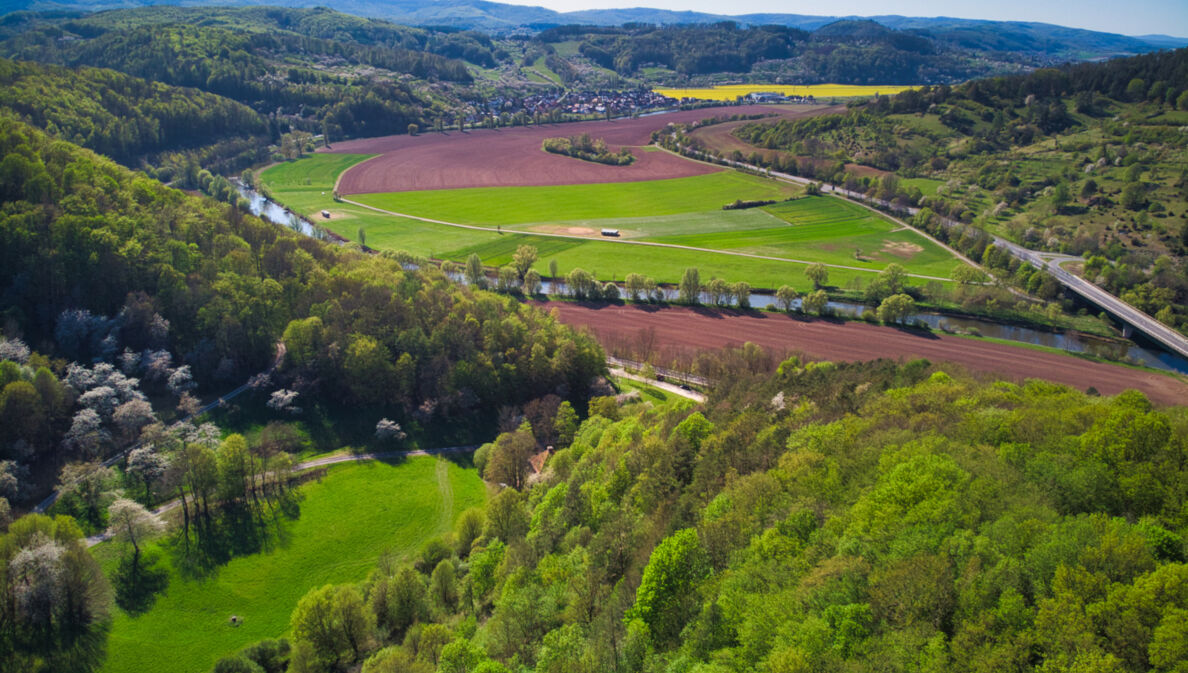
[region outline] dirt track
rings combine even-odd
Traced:
[[[801,117],[819,113],[826,108],[805,106],[770,107],[757,105],[685,111],[633,119],[477,130],[441,133],[427,132],[417,136],[399,135],[334,143],[332,153],[358,153],[383,155],[347,170],[339,184],[339,192],[349,194],[497,186],[533,186],[638,181],[695,176],[721,169],[661,152],[634,150],[637,160],[629,166],[614,167],[547,153],[540,148],[545,138],[589,133],[592,137],[604,139],[611,148],[648,145],[652,131],[672,122],[689,122],[721,115],[771,113],[786,117]]]
[[[1009,380],[1039,378],[1066,384],[1082,391],[1093,385],[1102,394],[1112,395],[1129,388],[1139,389],[1157,404],[1188,404],[1188,385],[1169,376],[1042,351],[979,340],[910,331],[862,323],[793,318],[782,314],[705,309],[583,305],[566,302],[551,302],[544,307],[558,310],[563,323],[588,327],[603,343],[634,338],[644,329],[654,328],[657,345],[709,349],[750,342],[779,351],[797,350],[813,358],[852,361],[861,361],[879,358],[908,359],[923,357],[933,362],[953,362],[974,371],[987,372]]]

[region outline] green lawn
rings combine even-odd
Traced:
[[[757,288],[776,288],[786,283],[802,291],[812,288],[804,276],[806,264],[747,258],[728,254],[625,244],[599,239],[567,238],[460,228],[387,215],[354,205],[334,202],[330,194],[337,170],[342,170],[367,156],[318,154],[294,163],[277,165],[261,175],[276,199],[345,238],[356,240],[362,229],[368,246],[377,249],[405,250],[418,255],[461,262],[474,252],[489,266],[509,264],[518,245],[534,245],[540,254],[536,269],[547,276],[550,260],[556,260],[560,274],[578,267],[594,272],[601,281],[621,280],[629,273],[643,273],[663,283],[678,283],[686,267],[699,267],[703,278],[719,277],[731,282],[745,281]],[[859,207],[834,198],[799,199],[759,209],[721,211],[720,205],[734,199],[713,198],[707,211],[639,217],[601,217],[592,203],[586,217],[542,218],[515,225],[516,230],[555,232],[561,227],[619,228],[624,240],[641,239],[870,268],[870,272],[831,268],[830,284],[847,288],[854,279],[869,282],[877,271],[896,260],[913,273],[947,278],[956,261],[940,248],[909,231],[892,232],[896,225]],[[769,180],[728,172],[709,175],[717,184],[770,185]],[[907,258],[883,253],[887,242],[910,241],[923,249]],[[853,257],[856,247],[873,260],[865,263]],[[323,208],[334,214],[328,222],[317,216]],[[432,217],[448,220],[442,213],[434,213]]]
[[[780,200],[799,193],[800,187],[731,171],[721,171],[696,177],[634,182],[528,187],[496,187],[353,195],[352,200],[389,211],[458,223],[488,226],[595,219],[660,216],[720,210],[722,206],[737,200]]]
[[[107,660],[102,670],[109,673],[205,673],[220,658],[260,639],[283,636],[288,629],[290,615],[298,600],[308,589],[326,584],[361,581],[374,567],[380,554],[388,549],[405,558],[416,551],[425,539],[450,529],[457,514],[484,501],[485,488],[477,473],[441,459],[422,457],[397,465],[378,463],[346,464],[332,468],[322,482],[304,485],[300,517],[284,525],[283,542],[277,550],[234,559],[209,578],[197,580],[171,575],[169,586],[148,612],[133,618],[117,609],[109,640]],[[111,558],[115,550],[107,542],[96,548],[98,558]],[[236,614],[244,620],[239,627],[229,626],[229,617]]]

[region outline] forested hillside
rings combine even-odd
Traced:
[[[847,364],[784,362],[771,374],[767,358],[749,347],[721,359],[718,388],[703,410],[637,404],[621,409],[609,399],[595,400],[590,417],[533,484],[506,488],[481,511],[466,514],[451,537],[427,544],[414,565],[380,567],[365,584],[313,590],[293,611],[292,671],[333,671],[363,663],[363,673],[472,670],[599,671],[1173,671],[1185,661],[1188,566],[1185,562],[1187,416],[1183,407],[1157,410],[1138,392],[1102,400],[1051,383],[980,383],[922,362]],[[486,477],[504,481],[507,458],[531,440],[532,427],[524,426],[479,451]],[[336,631],[316,627],[326,614],[351,614]]]
[[[958,220],[1036,248],[1086,257],[1085,276],[1170,325],[1183,328],[1188,317],[1188,169],[1188,49],[1042,71],[1027,75],[976,80],[954,87],[929,87],[871,101],[842,114],[800,121],[756,122],[738,129],[737,136],[760,149],[751,159],[790,172],[828,181],[890,201],[928,208],[919,223],[946,237],[952,235],[932,220],[935,214]],[[971,255],[995,257],[984,236],[952,241]]]
[[[109,70],[85,67],[73,69],[0,59],[0,106],[51,135],[88,148],[133,167],[146,159],[159,164],[159,154],[193,152],[212,168],[232,170],[252,165],[267,157],[268,126],[260,115],[243,105],[223,97],[191,89],[182,89]]]
[[[103,457],[135,441],[155,410],[138,406],[137,414],[125,420],[119,411],[126,403],[163,396],[165,416],[195,388],[224,391],[269,368],[282,338],[288,346],[283,365],[270,382],[259,382],[263,395],[281,389],[275,408],[295,413],[308,404],[347,409],[356,417],[390,418],[416,433],[416,428],[450,424],[477,429],[494,420],[497,409],[554,393],[581,403],[590,379],[604,369],[600,348],[539,312],[498,296],[456,286],[432,267],[407,271],[397,261],[315,241],[242,214],[236,207],[186,195],[9,118],[0,121],[0,200],[0,312],[3,316],[3,382],[0,401],[0,460],[11,460],[43,476],[7,497],[32,498],[62,462]]]
[[[894,30],[872,21],[838,21],[811,32],[780,26],[741,27],[732,22],[703,25],[656,26],[632,23],[619,28],[583,26],[563,26],[542,31],[535,39],[549,46],[576,41],[578,54],[623,76],[644,76],[675,85],[687,77],[729,72],[755,82],[835,83],[880,85],[950,83],[985,75],[1014,72],[1046,62],[1045,58],[1031,53],[982,50],[939,39],[926,33]]]
[[[435,101],[444,94],[429,87],[428,80],[466,83],[472,79],[462,61],[423,50],[428,49],[489,59],[490,55],[475,37],[449,35],[439,38],[422,31],[381,24],[322,10],[284,10],[256,11],[175,9],[167,16],[155,11],[132,11],[80,16],[18,15],[7,17],[0,55],[70,66],[100,66],[169,85],[193,87],[240,102],[269,117],[273,138],[292,127],[337,138],[406,132],[409,124],[433,118]]]

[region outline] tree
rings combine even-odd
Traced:
[[[907,272],[902,266],[897,263],[891,263],[882,271],[878,275],[879,280],[883,283],[887,291],[892,294],[898,293],[903,289],[907,276]]]
[[[82,532],[71,518],[31,514],[14,521],[0,538],[0,590],[6,598],[0,609],[0,642],[4,643],[4,656],[0,660],[0,670],[11,672],[51,673],[55,671],[94,670],[101,662],[112,599],[111,589],[104,574],[85,546]]]
[[[557,439],[558,448],[566,448],[571,444],[579,426],[579,419],[576,412],[571,404],[567,401],[563,401],[559,406],[553,422],[554,433]]]
[[[685,269],[679,285],[679,298],[681,302],[689,304],[696,304],[700,303],[701,284],[698,270],[695,266]]]
[[[144,399],[134,399],[117,406],[113,414],[113,420],[123,433],[125,440],[129,442],[135,439],[140,429],[154,421],[155,417],[151,405]]]
[[[570,295],[578,299],[597,299],[599,294],[599,287],[597,281],[591,273],[580,268],[574,268],[566,275],[566,282]]]
[[[519,280],[515,269],[511,266],[504,266],[499,268],[497,275],[497,291],[504,293],[510,293],[514,291]]]
[[[1131,182],[1123,188],[1121,199],[1121,204],[1129,210],[1136,211],[1144,209],[1147,204],[1146,191],[1146,186],[1140,182]]]
[[[877,310],[877,314],[880,320],[886,323],[895,322],[901,322],[907,317],[913,313],[915,309],[915,305],[914,301],[910,295],[902,294],[893,294],[882,301]]]
[[[512,488],[519,490],[523,488],[528,474],[529,461],[537,445],[530,426],[524,421],[516,431],[499,435],[495,442],[484,471],[484,478],[490,481],[505,484]]]
[[[152,486],[165,475],[169,463],[165,456],[156,452],[151,446],[142,446],[133,450],[128,454],[126,468],[127,474],[139,480],[144,486],[144,493],[146,502],[151,499]]]
[[[457,601],[456,571],[451,559],[443,559],[435,567],[430,578],[430,593],[435,603],[447,614],[452,613]]]
[[[520,245],[514,254],[512,264],[519,279],[523,281],[528,272],[536,262],[538,258],[537,247],[529,245]]]
[[[549,275],[551,281],[555,281],[559,279],[558,270],[558,265],[556,259],[550,259],[549,264]]]
[[[799,297],[799,293],[789,285],[784,285],[778,288],[775,295],[778,303],[786,312],[790,312],[795,301]]]
[[[374,622],[372,613],[366,609],[359,589],[352,585],[326,586],[310,590],[299,602],[292,615],[291,626],[294,642],[294,661],[310,671],[331,671],[358,661],[369,646]]]
[[[382,418],[376,425],[375,432],[376,439],[382,443],[397,442],[402,441],[408,435],[404,432],[399,424],[386,418]]]
[[[455,551],[461,559],[465,559],[469,554],[474,542],[482,536],[486,521],[482,508],[474,507],[466,510],[461,514],[455,525],[454,536]]]
[[[501,491],[489,501],[487,509],[487,520],[486,535],[491,538],[496,538],[504,542],[509,543],[522,537],[526,534],[529,524],[528,515],[524,507],[524,496],[514,489],[509,488]]]
[[[653,551],[643,574],[636,596],[635,605],[628,613],[628,618],[639,619],[646,624],[655,643],[664,646],[675,642],[685,624],[694,614],[700,603],[695,590],[698,583],[708,575],[710,568],[707,557],[695,530],[686,528],[664,539]]]
[[[744,309],[750,308],[750,301],[751,287],[746,281],[741,281],[734,283],[731,287],[731,291],[734,296],[739,308]]]
[[[819,290],[828,283],[829,275],[828,269],[823,263],[815,263],[810,265],[806,268],[805,275],[813,284],[815,289]]]
[[[486,287],[486,277],[483,268],[482,261],[476,253],[472,253],[466,260],[465,274],[467,283],[474,287],[482,289]]]
[[[986,283],[986,274],[979,269],[966,263],[960,263],[953,268],[951,273],[952,279],[964,286]]]
[[[827,309],[828,297],[824,290],[817,290],[806,295],[802,301],[802,306],[805,311],[821,315]]]
[[[149,511],[141,504],[125,498],[118,498],[109,506],[108,513],[109,526],[108,534],[116,539],[125,541],[132,546],[133,552],[131,563],[133,574],[138,572],[141,553],[140,544],[146,537],[164,529],[164,522],[155,514]]]
[[[629,273],[625,278],[625,290],[632,301],[639,301],[641,293],[644,291],[646,279],[642,274],[634,273]]]
[[[405,567],[390,577],[381,580],[373,590],[371,606],[378,625],[384,629],[394,638],[400,639],[412,625],[428,618],[428,595],[422,576],[411,568]]]
[[[531,297],[539,294],[542,286],[542,282],[540,274],[534,269],[530,269],[524,276],[522,287],[523,292],[526,296]]]

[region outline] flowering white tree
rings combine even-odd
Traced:
[[[164,523],[158,516],[139,503],[125,498],[118,498],[108,508],[109,520],[108,534],[114,538],[129,542],[133,548],[132,569],[133,573],[137,572],[140,556],[140,543],[147,536],[164,529]]]
[[[375,434],[376,439],[382,442],[396,441],[400,441],[406,438],[407,434],[404,432],[399,424],[386,418],[382,418],[376,425]]]
[[[184,365],[173,370],[168,379],[167,384],[170,390],[174,395],[179,396],[194,389],[197,385],[192,378],[191,369],[189,365]]]
[[[169,465],[168,458],[147,446],[142,446],[130,452],[127,461],[126,472],[144,484],[146,498],[151,495],[152,485],[163,477]]]
[[[298,392],[287,389],[278,389],[272,393],[267,404],[268,407],[276,411],[288,413],[294,415],[301,413],[301,408],[294,404],[299,394]]]
[[[10,339],[0,338],[0,360],[8,360],[22,364],[26,363],[30,355],[30,349],[24,342],[19,339]]]
[[[64,437],[63,443],[67,449],[82,454],[90,456],[97,455],[99,448],[111,441],[110,433],[102,427],[102,418],[94,409],[82,408],[74,415],[71,427]]]
[[[134,439],[141,428],[155,420],[152,406],[144,399],[133,399],[118,406],[113,413],[113,420],[123,433],[126,439],[130,441]]]

